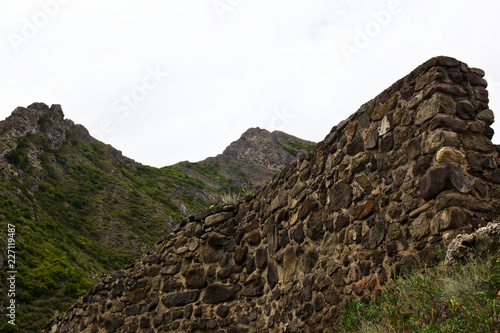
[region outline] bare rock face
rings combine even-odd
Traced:
[[[70,120],[64,120],[64,115],[60,105],[53,105],[49,108],[46,104],[40,103],[34,103],[26,108],[18,107],[0,126],[0,135],[7,137],[7,142],[16,140],[20,137],[28,134],[43,133],[46,137],[53,148],[57,148],[61,146],[65,139],[65,131],[74,125]]]
[[[19,107],[4,121],[0,123],[0,134],[1,138],[0,145],[0,161],[6,161],[5,157],[9,154],[16,148],[19,138],[30,134],[34,135],[39,133],[53,149],[57,149],[61,147],[66,138],[65,131],[75,126],[73,122],[65,119],[60,105],[53,105],[50,107],[42,103],[35,103],[25,108]],[[0,162],[0,175],[6,178],[18,175],[9,163]],[[40,160],[36,152],[28,156],[29,162],[40,170]]]
[[[281,146],[279,144],[280,137],[279,132],[274,132],[272,133],[264,129],[256,128],[251,128],[244,133],[239,140],[236,141],[231,144],[224,150],[223,155],[233,160],[248,164],[260,165],[278,171],[289,164],[294,160],[294,157]]]
[[[136,332],[139,325],[150,332],[218,332],[303,332],[334,331],[336,318],[352,299],[367,301],[377,296],[394,275],[404,274],[415,267],[440,260],[434,253],[452,243],[447,262],[457,261],[468,253],[468,243],[477,243],[478,249],[499,243],[500,227],[496,224],[475,231],[483,221],[491,221],[500,215],[500,147],[492,144],[490,123],[493,119],[488,107],[483,72],[451,58],[437,57],[426,62],[367,103],[351,116],[334,127],[310,154],[302,154],[259,191],[228,207],[217,207],[189,216],[175,232],[160,240],[156,249],[143,259],[132,263],[95,287],[66,312],[54,318],[47,326],[47,332]],[[158,281],[158,287],[145,290],[140,301],[129,300],[126,295],[137,293],[138,281]],[[120,301],[129,315],[121,317],[107,305]],[[151,272],[150,257],[159,258],[160,271],[145,278],[145,272]],[[234,154],[231,147],[227,152],[235,158],[247,158],[241,150]],[[249,140],[242,145],[250,148],[254,144]],[[191,250],[184,244],[200,244]],[[117,285],[124,286],[122,291],[113,292]],[[452,242],[456,236],[465,233],[474,237],[461,236]]]
[[[225,149],[223,153],[199,162],[198,163],[208,167],[218,172],[224,177],[230,180],[235,184],[255,189],[259,189],[265,181],[269,181],[272,177],[294,161],[301,152],[312,150],[316,143],[298,138],[280,131],[276,131],[270,132],[264,129],[256,128],[250,128],[237,140],[233,142]],[[174,166],[174,167],[197,178],[197,174],[190,174],[189,166],[190,162],[182,162]],[[208,186],[210,183],[201,178]]]
[[[0,176],[8,179],[14,176],[19,176],[18,172],[8,163],[6,163],[6,158],[12,151],[16,149],[20,138],[30,135],[35,136],[39,136],[53,149],[60,149],[63,144],[66,140],[66,133],[69,129],[74,133],[77,139],[87,141],[95,141],[84,127],[80,125],[76,125],[70,120],[65,118],[61,106],[57,104],[50,106],[43,103],[34,103],[26,108],[22,107],[18,107],[9,117],[0,123]],[[28,155],[29,163],[37,169],[41,169],[41,164],[39,155],[43,151],[33,151]],[[123,159],[121,152],[110,147],[110,153],[115,157],[119,159]]]

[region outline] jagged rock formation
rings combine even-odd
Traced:
[[[258,192],[233,205],[216,206],[188,217],[176,231],[158,242],[153,252],[102,281],[64,313],[53,319],[47,326],[47,332],[217,332],[328,332],[333,330],[339,311],[353,299],[369,300],[375,298],[394,274],[401,274],[418,265],[439,261],[436,250],[445,248],[457,234],[470,231],[500,215],[500,147],[491,143],[493,115],[489,109],[484,72],[451,58],[440,57],[431,59],[394,84],[333,129],[311,154],[302,156],[283,170]]]
[[[0,123],[0,177],[9,179],[13,176],[19,176],[19,170],[16,170],[10,163],[5,163],[7,155],[18,146],[19,139],[28,135],[32,135],[41,134],[48,143],[51,148],[57,149],[61,147],[66,139],[66,131],[73,130],[77,133],[80,139],[86,138],[91,138],[89,134],[83,127],[75,125],[71,120],[65,119],[60,105],[52,105],[50,108],[46,105],[42,103],[34,103],[27,108],[19,107],[6,119]],[[32,154],[28,155],[29,162],[38,169],[41,169],[41,163],[36,151]],[[119,152],[115,151],[116,155],[122,157]]]
[[[250,128],[237,140],[233,142],[225,149],[223,153],[214,157],[210,157],[198,163],[216,171],[225,178],[230,180],[235,184],[242,187],[248,187],[254,190],[258,189],[273,176],[295,160],[299,151],[303,150],[310,151],[315,147],[316,143],[298,138],[280,131],[276,131],[270,132],[264,129],[256,128]],[[201,179],[207,186],[214,187],[211,181],[201,175],[194,172],[191,167],[193,163],[185,162],[180,162],[173,167],[191,176]]]

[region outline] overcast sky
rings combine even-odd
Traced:
[[[251,126],[280,131],[318,142],[338,123],[393,83],[433,56],[444,55],[455,57],[471,66],[484,69],[489,83],[490,107],[494,112],[500,110],[500,5],[498,1],[404,0],[153,0],[140,1],[120,0],[48,0],[36,1],[0,0],[0,118],[4,119],[18,106],[27,106],[32,103],[61,104],[66,117],[85,126],[98,139],[113,146],[138,162],[159,167],[185,160],[194,162],[219,153]],[[500,121],[492,126],[500,134]],[[499,134],[492,141],[500,144]]]

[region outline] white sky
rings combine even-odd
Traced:
[[[278,129],[305,139],[321,141],[333,126],[353,113],[362,105],[431,57],[439,55],[451,56],[486,71],[490,95],[490,107],[494,112],[500,109],[500,2],[493,0],[462,1],[442,0],[250,0],[48,0],[36,1],[0,0],[0,119],[4,119],[18,106],[27,106],[32,103],[61,104],[66,117],[85,126],[97,138],[112,145],[128,156],[142,163],[159,167],[185,160],[198,161],[217,154],[250,127]],[[341,46],[351,45],[357,52],[346,58]],[[500,121],[492,126],[500,133]],[[369,32],[364,40],[359,31]],[[500,144],[499,134],[492,141]]]

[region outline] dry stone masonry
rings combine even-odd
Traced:
[[[353,299],[367,301],[376,297],[395,274],[402,274],[419,265],[440,262],[438,251],[444,249],[458,234],[471,232],[500,216],[500,147],[492,144],[494,115],[489,108],[484,72],[451,58],[437,57],[428,61],[363,106],[350,117],[333,128],[312,153],[302,155],[259,191],[232,205],[216,206],[190,216],[171,234],[158,242],[150,254],[101,281],[67,311],[53,319],[45,332],[332,332],[340,311]]]

